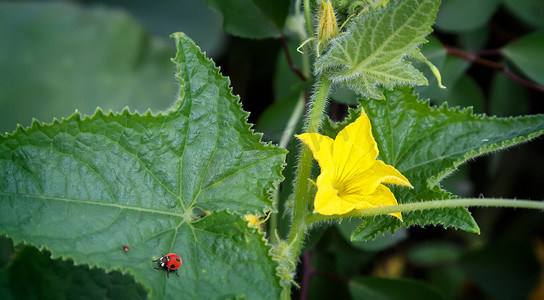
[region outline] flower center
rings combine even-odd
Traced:
[[[335,180],[332,184],[333,191],[340,197],[345,193],[345,186],[344,182],[339,181]]]

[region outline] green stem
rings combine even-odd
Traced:
[[[295,191],[293,211],[292,222],[288,238],[288,243],[290,246],[290,259],[297,262],[307,232],[307,228],[305,220],[309,213],[308,205],[310,196],[309,189],[309,181],[313,156],[311,150],[307,147],[303,147],[301,154],[297,171],[297,175],[295,183]],[[317,83],[306,125],[306,132],[313,133],[318,131],[330,88],[331,82],[326,79],[321,78]]]
[[[476,206],[481,207],[503,207],[518,208],[537,209],[544,210],[544,201],[516,200],[508,199],[486,198],[488,199],[474,198],[459,198],[461,199],[438,200],[427,201],[402,204],[391,206],[378,207],[355,211],[342,215],[329,215],[331,216],[317,214],[307,215],[306,220],[307,225],[317,222],[346,218],[356,218],[380,215],[388,214],[398,212],[408,212],[420,210],[460,207],[472,207]]]
[[[296,262],[299,258],[302,245],[306,235],[307,229],[305,219],[309,212],[308,207],[309,189],[308,184],[312,163],[312,154],[310,149],[305,146],[302,150],[297,171],[297,176],[295,182],[295,192],[293,209],[292,222],[288,238],[288,244],[290,245],[289,260]],[[319,126],[331,84],[327,79],[321,79],[316,84],[316,88],[310,110],[306,125],[306,132],[318,132]],[[309,0],[304,0],[304,10],[306,29],[309,37],[312,37],[314,33],[313,24]],[[303,64],[303,72],[309,75],[310,70],[309,55],[305,54]],[[286,300],[290,299],[291,290],[290,286],[284,288],[281,294],[281,299]],[[293,273],[295,268],[293,266]]]
[[[316,88],[313,97],[313,101],[312,101],[308,120],[306,128],[306,133],[314,133],[318,132],[321,122],[322,117],[326,102],[330,89],[332,83],[326,78],[320,77],[316,84]],[[311,152],[311,151],[307,148]]]
[[[312,17],[311,15],[310,2],[309,0],[304,0],[304,13],[305,17],[306,29],[310,38],[313,37],[313,33],[314,33]]]

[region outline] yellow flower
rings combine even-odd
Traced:
[[[317,190],[314,205],[315,211],[323,215],[344,214],[353,210],[360,210],[373,207],[398,205],[393,193],[382,183],[390,183],[412,187],[408,180],[395,168],[376,159],[379,153],[376,143],[372,135],[370,121],[363,110],[359,118],[339,132],[335,140],[317,133],[307,133],[296,136],[310,148],[321,169],[321,173],[316,180]],[[402,220],[401,212],[389,214]]]

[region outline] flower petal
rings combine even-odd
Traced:
[[[379,207],[387,206],[398,205],[394,195],[387,187],[383,185],[379,185],[376,189],[374,193],[370,195],[363,195],[359,196],[359,203],[354,208],[361,210],[366,208]],[[402,221],[402,216],[400,212],[395,212],[397,213],[392,213],[388,214],[397,218]]]
[[[366,195],[374,193],[378,186],[383,183],[388,183],[412,187],[408,179],[392,166],[386,164],[382,161],[376,160],[371,167],[363,172],[357,173],[350,177],[348,181],[345,182],[345,190],[350,193]]]
[[[295,136],[298,138],[311,149],[314,157],[318,162],[322,170],[327,169],[333,169],[332,152],[334,140],[326,136],[316,133],[305,133]]]
[[[348,181],[350,177],[357,173],[361,173],[371,167],[379,153],[377,145],[371,133],[371,124],[363,109],[360,117],[355,121],[347,126],[339,132],[334,142],[333,153],[333,161],[335,165],[335,178],[340,181]]]
[[[338,196],[338,190],[335,189],[332,184],[333,176],[332,178],[333,173],[329,170],[322,170],[321,174],[317,178],[316,184],[318,188],[315,198],[314,204],[314,208],[315,212],[325,215],[344,214],[354,209],[357,202],[351,203],[342,199]]]

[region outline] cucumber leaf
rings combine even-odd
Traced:
[[[429,63],[420,52],[419,45],[427,42],[426,38],[432,31],[431,27],[438,11],[439,1],[433,0],[406,0],[402,1],[393,1],[378,10],[371,10],[351,20],[347,31],[331,41],[330,50],[316,61],[316,73],[326,77],[334,83],[345,85],[363,96],[374,98],[383,98],[379,86],[390,88],[399,85],[426,85],[427,81],[420,71],[414,68],[406,58],[410,57]]]
[[[510,147],[537,137],[544,134],[544,115],[536,115],[513,118],[499,118],[473,114],[472,109],[449,108],[446,103],[439,107],[431,107],[427,101],[419,101],[412,88],[400,87],[392,91],[385,91],[385,101],[360,101],[371,121],[373,134],[378,145],[381,160],[397,169],[410,180],[415,189],[391,187],[399,203],[405,203],[454,198],[456,197],[440,187],[440,181],[456,170],[458,166],[480,155]],[[374,239],[377,235],[387,232],[393,233],[396,229],[413,225],[440,225],[477,233],[479,228],[469,212],[464,208],[447,208],[433,210],[417,211],[403,214],[403,222],[389,216],[378,216],[371,218],[363,218],[362,224],[352,233],[351,240],[361,240]],[[340,130],[359,116],[361,111],[352,110],[347,120],[338,124],[327,121],[323,129],[324,134],[334,137]]]
[[[149,291],[151,298],[174,298],[197,299],[239,297],[256,298],[278,298],[281,287],[276,272],[277,262],[269,255],[270,247],[261,235],[242,218],[246,214],[263,214],[265,210],[274,210],[268,192],[282,177],[281,173],[286,151],[260,141],[261,136],[252,132],[247,121],[247,113],[242,110],[237,96],[232,95],[229,81],[184,33],[176,33],[177,54],[173,61],[177,68],[180,89],[178,102],[167,112],[156,114],[149,112],[143,115],[126,110],[120,113],[104,113],[99,108],[93,116],[82,116],[77,112],[67,119],[45,124],[35,120],[29,128],[20,127],[12,134],[0,137],[0,232],[12,238],[16,244],[21,242],[48,249],[54,258],[72,259],[77,266],[83,264],[130,274]],[[152,261],[169,252],[176,252],[184,262],[179,270],[179,277],[152,269],[158,265]],[[129,252],[122,251],[124,244],[130,248]]]

